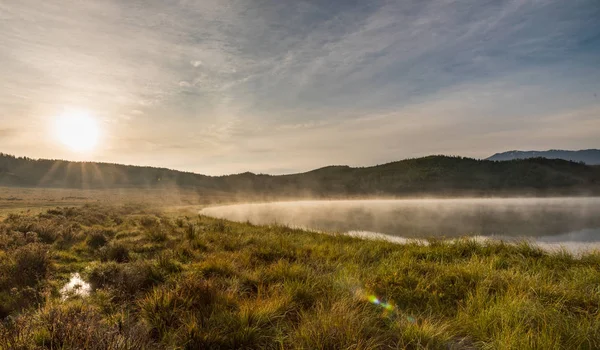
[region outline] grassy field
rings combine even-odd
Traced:
[[[247,197],[239,198],[234,195],[215,191],[184,189],[175,187],[157,188],[128,188],[106,189],[78,189],[48,188],[4,187],[0,186],[0,214],[9,210],[17,210],[35,208],[47,208],[59,206],[78,206],[91,203],[106,205],[122,204],[134,202],[139,203],[155,203],[164,206],[183,206],[238,202],[242,200],[247,200]]]
[[[280,226],[257,226],[214,219],[181,210],[166,212],[138,205],[109,206],[89,205],[77,207],[4,213],[0,227],[0,349],[399,349],[600,349],[600,253],[591,253],[576,258],[566,253],[548,253],[526,244],[517,245],[459,240],[453,243],[432,241],[429,246],[415,244],[403,245],[309,232]],[[63,289],[74,273],[79,273],[86,283],[67,291]]]

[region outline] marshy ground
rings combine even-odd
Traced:
[[[28,212],[12,212],[3,216],[0,231],[0,349],[283,349],[342,349],[449,348],[530,349],[600,348],[600,253],[589,252],[575,258],[567,253],[549,253],[525,243],[477,242],[467,239],[452,242],[430,241],[429,246],[364,240],[340,235],[327,235],[279,226],[258,226],[215,219],[184,211],[166,212],[138,205],[109,206],[87,205]],[[76,272],[84,282],[65,288]]]

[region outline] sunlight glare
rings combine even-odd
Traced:
[[[55,127],[56,127],[55,133],[58,140],[63,144],[73,151],[78,152],[88,152],[94,149],[99,139],[99,129],[96,120],[88,112],[79,110],[70,110],[65,112],[57,118]]]

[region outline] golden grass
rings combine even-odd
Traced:
[[[92,206],[53,209],[37,214],[8,215],[0,225],[0,302],[3,321],[0,327],[0,349],[75,348],[104,349],[228,349],[255,348],[278,349],[379,349],[383,348],[434,349],[589,349],[600,348],[600,253],[590,253],[577,258],[564,253],[548,253],[526,244],[512,245],[495,242],[476,242],[466,239],[453,242],[436,241],[427,246],[416,244],[400,245],[379,241],[367,241],[339,235],[327,235],[279,226],[258,226],[219,220],[183,212],[164,213],[144,206]],[[93,287],[89,297],[73,296],[63,302],[58,292],[73,272],[79,272]]]

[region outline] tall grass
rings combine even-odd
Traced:
[[[384,349],[395,348],[418,349],[600,349],[600,253],[589,253],[577,258],[563,252],[550,254],[526,243],[514,245],[497,242],[478,242],[468,239],[453,241],[433,241],[427,246],[414,243],[403,245],[309,232],[280,226],[257,226],[202,217],[195,219],[133,207],[100,207],[57,208],[38,215],[27,214],[8,217],[0,226],[0,349],[74,348],[109,349]],[[92,292],[88,297],[75,296],[63,300],[58,292],[72,272],[79,272],[91,284]],[[49,240],[30,230],[41,223],[57,236]]]

